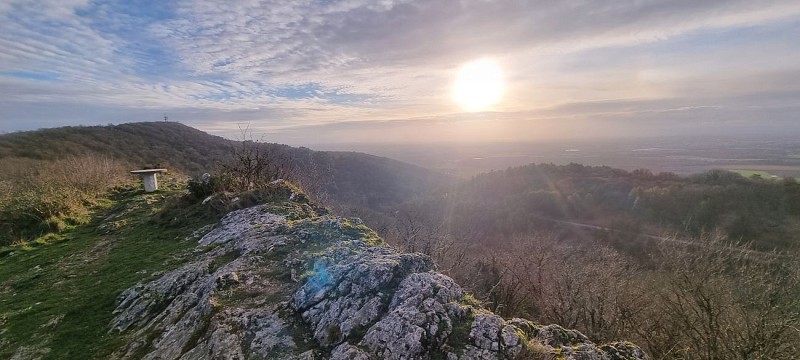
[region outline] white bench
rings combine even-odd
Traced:
[[[145,169],[143,170],[137,170],[131,171],[132,174],[136,174],[141,175],[144,183],[145,192],[153,192],[158,190],[157,174],[168,171],[165,169]]]

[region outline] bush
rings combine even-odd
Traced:
[[[272,181],[283,178],[287,178],[290,174],[291,162],[288,156],[268,147],[263,146],[260,142],[243,141],[240,147],[232,149],[231,157],[228,161],[221,164],[221,169],[217,176],[219,184],[224,190],[238,192],[252,190],[265,187]]]
[[[646,347],[655,358],[674,359],[790,359],[800,351],[800,306],[800,278],[796,259],[779,257],[775,254],[754,252],[748,247],[730,243],[721,233],[710,233],[697,239],[697,245],[688,247],[679,243],[663,242],[660,247],[661,255],[657,260],[657,271],[653,273],[653,280],[642,284],[642,294],[649,294],[638,308],[640,313],[637,325],[631,328],[639,335],[638,344]]]
[[[277,148],[255,141],[247,139],[251,136],[249,128],[244,128],[242,132],[243,140],[236,146],[231,148],[229,158],[217,165],[218,169],[213,175],[205,174],[198,178],[191,179],[187,185],[188,190],[196,199],[202,199],[219,192],[226,192],[241,193],[268,188],[270,183],[279,179],[288,179],[294,167],[291,157],[285,152]]]
[[[202,199],[207,197],[213,194],[221,189],[220,182],[217,177],[212,177],[210,174],[206,173],[201,176],[197,178],[191,178],[187,184],[187,188],[194,197],[198,199]]]
[[[97,155],[88,155],[79,157],[71,157],[51,162],[43,162],[31,161],[25,162],[3,159],[4,168],[10,164],[5,180],[0,180],[0,245],[8,245],[15,242],[31,240],[44,234],[64,230],[67,225],[85,222],[88,218],[89,208],[97,198],[109,189],[125,180],[125,168],[123,164],[112,159]]]

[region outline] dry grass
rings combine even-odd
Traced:
[[[529,340],[525,345],[522,351],[515,359],[518,360],[553,360],[556,358],[552,352],[552,349],[534,340]]]
[[[17,242],[31,240],[46,233],[62,231],[68,225],[84,221],[88,215],[88,209],[98,197],[114,186],[126,181],[126,168],[123,163],[102,155],[86,155],[74,156],[50,162],[25,159],[0,159],[0,167],[4,170],[0,182],[0,245],[7,245]]]

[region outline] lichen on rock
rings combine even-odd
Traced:
[[[130,338],[128,345],[113,354],[117,358],[175,359],[225,358],[358,359],[510,359],[525,356],[534,345],[554,358],[569,359],[646,359],[646,355],[632,343],[616,343],[597,346],[579,332],[554,325],[541,326],[524,319],[504,319],[467,300],[466,292],[450,278],[435,271],[431,258],[419,253],[403,253],[382,244],[375,234],[358,220],[325,215],[291,219],[269,212],[270,206],[260,205],[228,213],[218,226],[199,239],[196,260],[145,284],[139,284],[126,290],[120,295],[110,331],[123,333]]]

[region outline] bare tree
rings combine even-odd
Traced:
[[[231,151],[231,158],[226,162],[220,165],[221,169],[220,174],[223,178],[224,186],[227,190],[238,191],[246,191],[261,187],[274,180],[288,178],[292,173],[293,168],[291,159],[288,154],[275,147],[271,147],[260,141],[252,141],[252,131],[248,124],[245,128],[239,127],[243,138],[238,147],[234,147]]]
[[[662,255],[658,259],[658,272],[647,291],[653,295],[645,319],[638,328],[642,341],[656,358],[691,359],[792,359],[800,349],[800,302],[798,296],[800,292],[797,263],[778,257],[765,257],[736,244],[729,243],[721,233],[717,232],[701,236],[702,246],[688,246],[666,241],[662,246]]]

